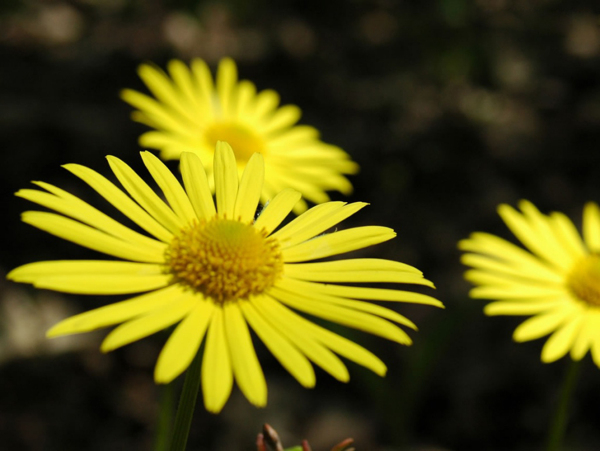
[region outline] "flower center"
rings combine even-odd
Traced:
[[[590,305],[600,307],[600,255],[591,254],[578,261],[573,268],[567,278],[567,286],[576,297]]]
[[[165,256],[168,272],[172,274],[175,281],[210,298],[215,302],[220,303],[242,299],[262,293],[273,285],[283,272],[283,258],[277,240],[268,238],[251,225],[232,220],[213,218],[212,220],[195,222],[175,236],[167,249]]]
[[[205,132],[205,137],[211,149],[214,149],[218,141],[225,141],[231,146],[235,154],[238,163],[246,163],[254,153],[264,153],[265,147],[263,139],[252,131],[242,125],[230,122],[217,122],[209,127]]]

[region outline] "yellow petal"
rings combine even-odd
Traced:
[[[134,231],[123,225],[76,197],[54,186],[41,182],[34,182],[39,186],[51,192],[52,194],[39,191],[26,189],[17,191],[16,195],[58,212],[64,215],[69,216],[102,231],[114,236],[125,240],[134,242],[152,249],[156,252],[164,253],[165,248],[164,244]]]
[[[515,330],[513,334],[513,339],[518,342],[522,342],[536,339],[544,336],[554,331],[580,311],[580,308],[573,305],[567,304],[560,308],[531,317],[519,325]]]
[[[304,387],[309,388],[314,387],[316,380],[315,374],[311,364],[308,360],[298,349],[293,343],[281,334],[267,322],[255,308],[251,302],[241,302],[240,307],[245,318],[256,333],[265,345],[288,372],[298,380]]]
[[[284,243],[291,239],[294,235],[308,224],[320,221],[323,218],[329,215],[330,213],[343,207],[347,203],[337,201],[339,202],[329,202],[312,207],[312,208],[296,218],[273,234],[273,237],[277,238],[281,243]]]
[[[169,383],[187,369],[197,353],[214,311],[214,304],[209,301],[200,301],[195,307],[181,322],[172,333],[159,355],[155,369],[154,378],[157,383]]]
[[[218,67],[216,79],[216,88],[220,101],[222,117],[226,118],[231,117],[235,110],[234,106],[236,90],[237,76],[237,69],[234,61],[230,58],[222,58]]]
[[[72,164],[62,166],[81,179],[90,186],[122,213],[143,229],[163,242],[170,242],[173,235],[129,197],[104,177],[91,169],[83,166]]]
[[[145,294],[123,301],[105,306],[67,318],[54,326],[46,333],[49,338],[59,336],[87,332],[123,322],[140,315],[148,313],[154,310],[159,310],[165,306],[178,301],[184,294],[178,286],[171,286],[163,289]]]
[[[421,275],[412,273],[386,270],[380,270],[370,271],[361,269],[349,270],[327,270],[329,261],[321,263],[295,264],[285,264],[285,274],[290,277],[303,280],[334,283],[345,282],[362,283],[369,282],[418,284],[433,287],[433,284]],[[304,265],[315,265],[307,269]]]
[[[138,74],[155,97],[163,104],[170,108],[169,112],[175,119],[180,121],[184,124],[191,126],[195,123],[196,119],[190,110],[190,103],[187,96],[183,96],[174,86],[172,82],[162,70],[147,64],[142,64],[138,69]]]
[[[295,190],[289,189],[285,189],[276,195],[272,200],[267,203],[256,220],[254,225],[258,230],[263,229],[269,234],[278,227],[281,222],[288,216],[294,205],[301,199],[301,194]]]
[[[566,323],[552,334],[546,342],[542,350],[541,356],[541,360],[546,363],[554,362],[564,356],[571,348],[579,332],[579,328],[581,323],[581,317],[576,317]]]
[[[201,374],[204,403],[206,410],[213,413],[217,413],[221,411],[231,392],[233,384],[233,373],[229,348],[225,334],[225,330],[223,314],[223,309],[219,307],[215,309],[209,328],[207,335],[206,344],[202,364]]]
[[[172,209],[182,222],[189,223],[196,219],[196,215],[188,197],[180,184],[170,170],[155,156],[151,153],[146,151],[141,153],[142,158],[146,167],[160,188]]]
[[[319,259],[360,249],[387,241],[395,237],[396,233],[390,228],[378,226],[364,226],[344,230],[320,236],[310,240],[282,250],[284,262],[288,263]]]
[[[442,302],[430,296],[418,293],[400,290],[385,289],[348,286],[307,282],[302,282],[308,284],[307,289],[313,291],[351,299],[359,299],[385,301],[413,303],[428,305],[444,308]]]
[[[498,301],[487,304],[484,308],[484,313],[489,316],[504,315],[536,315],[549,310],[553,310],[558,307],[565,301],[562,296],[549,300],[545,298],[539,299],[531,299],[508,301]]]
[[[234,376],[241,390],[249,401],[253,404],[259,407],[265,406],[267,402],[267,388],[266,381],[255,351],[248,328],[238,304],[236,303],[226,303],[223,308],[224,316],[225,331],[230,352]]]
[[[264,160],[261,154],[255,152],[246,165],[241,179],[234,207],[233,218],[245,223],[251,223],[254,219],[264,182]]]
[[[224,216],[229,219],[233,219],[234,208],[238,190],[238,172],[235,157],[231,146],[225,142],[219,141],[216,146],[214,164],[214,176],[217,205],[217,210],[219,214]]]
[[[584,357],[590,348],[595,336],[597,336],[597,331],[600,330],[600,310],[596,308],[588,308],[582,316],[582,323],[580,327],[579,333],[571,349],[571,357],[577,361]]]
[[[312,289],[312,286],[302,281],[298,281],[293,279],[288,279],[287,277],[279,280],[276,286],[288,291],[299,293],[303,293],[303,295],[315,301],[326,303],[330,303],[355,310],[368,313],[388,319],[411,328],[417,330],[416,324],[391,309],[383,307],[373,303],[360,301],[329,295]]]
[[[188,294],[183,296],[159,310],[156,310],[146,315],[131,320],[119,326],[107,335],[101,346],[102,352],[107,352],[123,346],[146,337],[166,328],[178,322],[186,316],[198,303],[198,297],[192,294]]]
[[[153,126],[160,125],[160,128],[182,135],[189,139],[194,137],[194,129],[189,125],[193,125],[179,114],[174,114],[173,110],[160,103],[146,95],[130,89],[125,89],[121,91],[120,96],[124,101],[137,108],[147,117],[151,120]]]
[[[343,337],[313,323],[307,322],[306,326],[321,342],[340,355],[356,363],[369,369],[379,375],[384,376],[387,371],[387,367],[379,358],[369,351],[361,346]]]
[[[511,267],[518,273],[522,273],[526,277],[533,278],[561,283],[563,279],[563,271],[550,266],[526,251],[503,239],[493,235],[479,232],[471,235],[470,239],[459,241],[459,249],[488,255],[485,256],[479,256],[472,254],[467,254],[462,257],[462,263],[484,269],[488,269],[487,268],[508,273],[514,273]],[[494,264],[495,259],[498,263]]]
[[[356,203],[348,204],[340,208],[333,211],[326,216],[321,216],[318,221],[306,221],[305,225],[286,240],[285,247],[289,247],[307,240],[316,236],[322,233],[346,219],[368,205],[367,203],[357,202]]]
[[[80,245],[109,255],[128,260],[152,263],[164,263],[164,255],[157,251],[135,243],[127,242],[104,233],[63,216],[51,213],[30,211],[22,214],[22,221],[56,236]]]
[[[346,382],[349,380],[349,373],[343,362],[324,345],[315,339],[306,326],[308,321],[286,308],[278,302],[267,296],[253,299],[252,303],[257,309],[263,318],[267,319],[275,329],[298,347],[300,351],[316,364],[326,371],[339,381]]]
[[[275,111],[273,115],[268,119],[263,128],[262,133],[269,134],[292,126],[301,118],[301,112],[300,108],[294,105],[285,105]]]
[[[588,248],[591,252],[598,253],[600,252],[600,211],[597,204],[589,201],[584,207],[583,222],[583,232],[584,240]]]
[[[188,195],[196,213],[199,218],[208,219],[214,217],[216,213],[214,202],[210,190],[206,173],[199,157],[191,152],[184,152],[181,156],[181,166],[182,176],[187,194]]]
[[[114,173],[128,193],[149,213],[161,224],[172,233],[178,233],[184,224],[176,215],[144,181],[127,165],[119,159],[113,156],[106,156],[109,164]]]
[[[304,295],[292,292],[276,287],[272,287],[269,292],[270,295],[293,308],[304,312],[336,323],[341,324],[379,336],[406,345],[411,344],[412,340],[404,331],[392,323],[379,317],[363,312],[350,309],[337,304],[318,302]]]

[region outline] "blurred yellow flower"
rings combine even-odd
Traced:
[[[137,109],[133,114],[134,119],[155,129],[140,136],[140,145],[145,148],[160,149],[162,159],[178,159],[186,151],[196,153],[209,171],[211,167],[217,140],[228,142],[234,150],[240,174],[253,153],[260,153],[266,162],[265,181],[261,195],[263,202],[285,188],[291,188],[300,192],[304,198],[315,203],[327,202],[329,198],[325,191],[336,190],[344,194],[350,194],[353,187],[344,175],[357,173],[358,167],[341,148],[320,141],[318,130],[309,126],[295,125],[301,116],[301,109],[294,105],[279,106],[279,96],[274,90],[265,90],[257,93],[255,85],[247,80],[238,81],[236,65],[232,59],[226,58],[220,61],[214,84],[211,73],[205,62],[199,59],[194,60],[189,68],[177,59],[168,64],[168,75],[156,67],[146,64],[140,65],[138,73],[155,98],[130,89],[123,90],[121,97]],[[306,210],[307,206],[303,199],[293,207],[296,214]]]
[[[471,297],[497,300],[486,306],[484,310],[487,315],[534,315],[516,328],[513,337],[515,341],[522,342],[536,339],[551,334],[542,349],[541,358],[543,362],[553,362],[570,352],[572,360],[579,360],[590,350],[595,364],[600,367],[600,213],[596,203],[587,203],[583,215],[583,240],[573,224],[564,214],[555,212],[545,216],[529,201],[520,201],[520,212],[507,205],[500,205],[498,211],[502,219],[517,238],[528,248],[529,252],[499,237],[485,233],[473,233],[470,238],[459,242],[459,248],[468,252],[461,257],[463,263],[474,268],[465,273],[465,278],[477,286],[470,291]]]
[[[23,221],[59,237],[119,259],[115,260],[49,261],[27,264],[11,271],[7,278],[46,289],[83,294],[116,294],[147,293],[65,319],[47,332],[50,337],[84,332],[122,323],[108,334],[100,349],[110,351],[178,323],[161,352],[154,371],[157,383],[169,383],[188,367],[205,339],[201,376],[205,406],[210,412],[220,411],[230,395],[234,379],[251,403],[263,407],[267,400],[267,385],[252,342],[248,324],[282,365],[305,387],[315,386],[315,374],[310,360],[341,381],[349,381],[349,372],[336,353],[383,375],[387,369],[381,360],[364,348],[302,317],[297,311],[358,329],[407,345],[412,341],[395,323],[415,329],[414,323],[395,311],[358,299],[407,302],[443,306],[439,301],[427,295],[398,290],[350,286],[337,283],[387,282],[432,285],[417,269],[402,263],[380,259],[355,258],[337,261],[312,262],[386,241],[396,236],[392,229],[368,225],[322,234],[364,207],[365,203],[328,202],[314,207],[276,231],[302,196],[289,188],[276,195],[255,219],[264,177],[264,158],[258,153],[249,158],[240,180],[233,151],[227,143],[217,143],[213,172],[216,191],[216,207],[211,194],[208,178],[199,158],[191,152],[181,154],[182,186],[162,162],[150,152],[142,152],[143,162],[166,199],[166,203],[128,166],[116,157],[108,156],[109,165],[125,191],[87,167],[68,163],[65,168],[75,174],[149,235],[139,233],[119,223],[82,200],[48,183],[35,182],[43,190],[21,189],[17,195],[57,212],[28,211],[23,214]]]

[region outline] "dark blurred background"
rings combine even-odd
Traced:
[[[483,316],[483,302],[469,299],[455,243],[477,229],[511,237],[494,210],[499,203],[529,199],[543,211],[562,210],[580,226],[583,203],[600,199],[600,5],[595,1],[527,0],[327,1],[70,0],[42,1],[0,1],[0,190],[3,222],[0,269],[4,273],[18,265],[44,259],[97,258],[96,254],[19,223],[19,212],[33,207],[12,194],[33,180],[48,181],[99,205],[93,192],[59,166],[65,163],[81,163],[109,175],[104,155],[115,154],[142,172],[137,138],[146,128],[129,120],[131,108],[118,98],[120,88],[145,89],[135,73],[140,62],[152,61],[163,67],[170,58],[205,58],[213,67],[223,55],[235,58],[241,78],[251,79],[259,89],[273,88],[281,94],[282,102],[298,104],[305,112],[301,121],[321,129],[323,140],[343,147],[361,165],[352,199],[372,204],[345,225],[376,224],[394,227],[399,236],[388,245],[373,248],[366,254],[399,260],[417,266],[438,286],[435,295],[445,303],[446,311],[423,306],[396,306],[420,326],[409,349],[342,327],[333,328],[378,353],[390,367],[384,380],[349,362],[352,382],[342,385],[318,369],[317,387],[309,392],[296,383],[263,348],[257,345],[269,385],[269,407],[255,410],[236,389],[220,416],[208,415],[198,403],[188,450],[253,450],[255,437],[265,421],[277,429],[287,447],[307,437],[316,451],[323,451],[351,435],[360,451],[425,450],[541,450],[569,359],[548,365],[540,363],[542,340],[515,345],[510,336],[521,318]],[[113,300],[46,292],[0,281],[0,448],[7,450],[152,450],[160,392],[152,378],[153,365],[167,335],[159,334],[104,356],[97,348],[106,331],[47,341],[43,333],[59,319]],[[572,405],[566,450],[600,450],[600,372],[587,356]]]

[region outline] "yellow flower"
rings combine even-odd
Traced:
[[[329,198],[325,191],[336,190],[344,194],[351,194],[352,186],[344,175],[357,173],[358,167],[342,149],[320,141],[318,131],[313,127],[296,125],[302,112],[295,104],[278,107],[279,95],[271,89],[257,93],[254,84],[246,80],[238,81],[236,65],[232,59],[226,58],[219,63],[215,84],[206,62],[198,59],[192,61],[190,68],[177,59],[168,64],[169,76],[156,67],[145,64],[140,66],[138,73],[156,99],[129,89],[124,90],[121,95],[124,100],[139,110],[132,113],[134,119],[155,129],[140,136],[140,145],[145,148],[160,149],[162,159],[179,159],[183,151],[189,151],[198,155],[206,168],[212,168],[216,141],[227,141],[234,149],[240,174],[253,153],[261,153],[265,161],[266,170],[261,199],[266,201],[285,188],[291,188],[300,192],[304,198],[315,203],[327,202]],[[305,211],[308,205],[301,199],[294,207],[296,214]]]
[[[515,328],[513,339],[518,342],[529,341],[551,334],[542,349],[541,358],[542,362],[553,362],[570,352],[572,360],[579,360],[590,350],[595,363],[600,367],[600,213],[597,204],[589,203],[585,206],[583,217],[583,240],[571,221],[562,213],[543,214],[529,201],[520,201],[521,213],[507,205],[499,205],[498,212],[513,234],[528,248],[529,252],[499,237],[485,233],[473,233],[470,238],[459,242],[460,249],[469,252],[462,257],[463,263],[474,268],[465,273],[465,278],[477,286],[470,293],[471,297],[497,300],[485,306],[486,315],[534,315]]]
[[[336,261],[311,262],[383,242],[395,237],[394,231],[386,227],[366,226],[322,234],[364,207],[365,203],[328,202],[314,207],[276,231],[301,196],[290,188],[277,194],[255,219],[264,176],[264,164],[261,154],[252,155],[240,180],[234,155],[228,143],[218,143],[214,161],[215,208],[206,173],[199,158],[193,153],[182,153],[181,164],[183,187],[160,160],[149,152],[142,152],[142,160],[167,201],[163,201],[130,167],[115,157],[108,156],[110,166],[125,192],[92,169],[71,163],[64,167],[81,179],[149,235],[142,234],[123,225],[78,198],[48,183],[34,182],[44,190],[22,189],[16,195],[58,212],[30,211],[23,213],[23,221],[59,237],[122,260],[50,261],[27,264],[11,271],[7,278],[46,289],[83,294],[115,294],[148,293],[63,320],[47,332],[50,337],[85,332],[122,323],[107,335],[100,349],[110,351],[178,323],[161,352],[155,368],[155,382],[169,383],[189,366],[205,338],[201,377],[206,409],[218,413],[230,395],[234,378],[249,401],[263,407],[267,399],[266,382],[253,346],[248,324],[283,366],[305,387],[315,386],[315,374],[310,360],[341,381],[349,381],[349,373],[336,353],[383,376],[387,369],[381,360],[364,348],[302,317],[297,311],[349,326],[407,345],[412,341],[395,323],[415,329],[414,323],[392,310],[363,300],[398,301],[442,306],[438,300],[422,294],[390,289],[347,286],[336,283],[388,282],[433,285],[417,269],[402,263],[381,259],[359,258]]]

